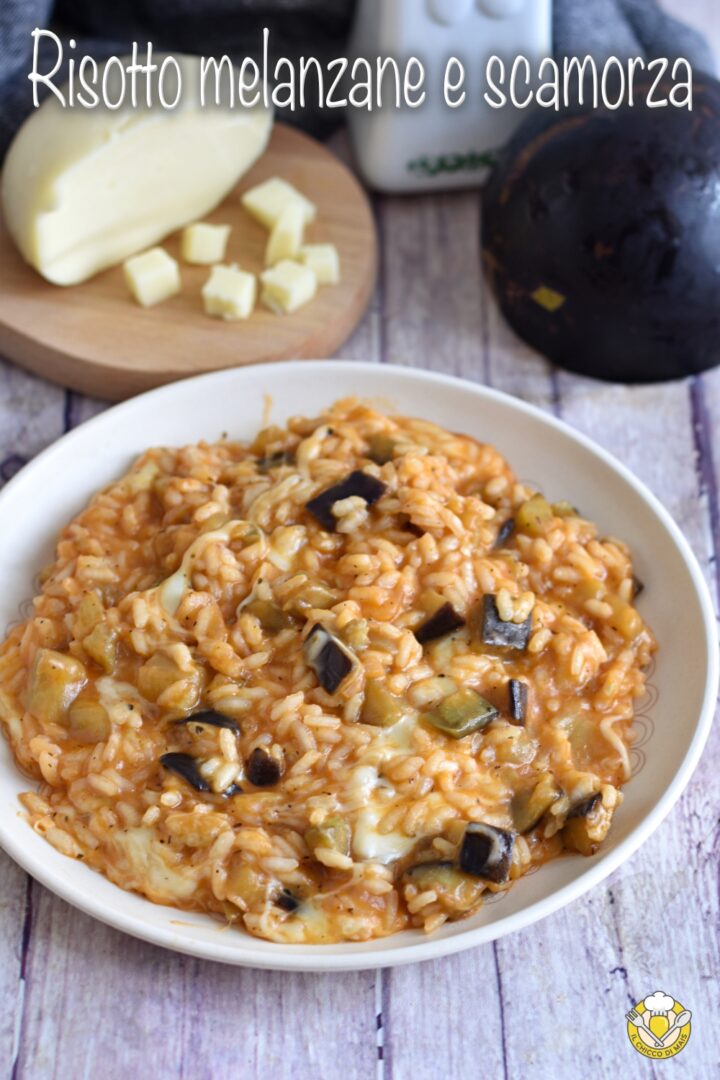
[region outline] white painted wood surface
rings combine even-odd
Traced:
[[[447,960],[391,971],[334,976],[281,974],[223,968],[150,947],[98,924],[51,895],[0,853],[0,1075],[33,1080],[154,1078],[340,1080],[375,1077],[396,1080],[571,1080],[665,1075],[697,1080],[720,1076],[719,982],[720,731],[715,727],[700,767],[677,807],[650,841],[608,882],[568,908],[521,933]],[[623,459],[658,495],[685,531],[717,596],[717,555],[720,542],[720,370],[680,383],[634,388],[605,385],[552,370],[505,328],[481,279],[477,195],[467,194],[376,201],[382,249],[382,277],[370,311],[341,355],[445,370],[493,385],[556,412]],[[48,443],[102,408],[0,363],[0,474],[3,480]],[[694,1011],[693,1038],[682,1056],[657,1066],[634,1053],[624,1034],[624,1014],[632,1003],[661,986]],[[665,6],[706,30],[720,51],[720,4],[715,0],[666,0]]]

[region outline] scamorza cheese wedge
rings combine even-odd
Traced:
[[[117,110],[64,108],[56,97],[48,98],[27,120],[14,139],[7,156],[2,179],[2,204],[7,227],[24,258],[47,280],[58,285],[73,285],[161,241],[167,234],[210,213],[262,153],[270,136],[272,113],[262,108],[227,108],[199,102],[199,58],[180,57],[184,88],[179,106],[171,110],[123,107]]]

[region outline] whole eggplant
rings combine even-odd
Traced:
[[[535,110],[510,140],[482,195],[483,261],[505,318],[525,341],[561,366],[596,378],[626,382],[667,380],[699,372],[720,363],[720,84],[708,76],[695,74],[693,111],[671,107],[647,109],[640,85],[634,107],[625,106],[615,112],[585,108],[555,112]]]

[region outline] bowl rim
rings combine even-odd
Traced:
[[[470,392],[512,408],[552,428],[591,453],[618,474],[655,515],[675,545],[691,577],[702,618],[707,667],[703,699],[690,743],[669,784],[643,818],[616,847],[594,860],[577,877],[516,912],[448,938],[433,938],[395,945],[378,952],[355,951],[360,943],[347,943],[354,951],[338,952],[342,945],[297,946],[262,941],[260,952],[235,944],[231,955],[221,942],[198,941],[117,908],[107,909],[101,900],[55,871],[51,863],[45,863],[8,831],[0,818],[0,846],[26,872],[68,903],[107,925],[149,943],[202,959],[261,969],[307,972],[342,972],[393,967],[447,956],[485,944],[527,927],[584,895],[618,869],[654,832],[674,806],[687,785],[697,765],[712,726],[720,677],[717,623],[710,591],[695,555],[680,528],[656,496],[619,459],[565,421],[520,398],[458,376],[393,364],[346,360],[290,360],[262,366],[271,380],[282,379],[283,371],[302,372],[309,378],[326,376],[330,370],[383,379],[385,374]],[[248,373],[257,374],[258,364],[202,374],[161,386],[113,406],[61,436],[27,463],[0,491],[0,514],[8,493],[26,481],[30,473],[76,441],[84,440],[109,417],[131,412],[140,400],[159,399],[178,388],[235,382]],[[361,397],[374,396],[372,385]],[[116,885],[121,898],[126,893]]]

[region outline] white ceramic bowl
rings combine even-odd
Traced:
[[[217,438],[224,432],[247,439],[260,427],[269,394],[273,422],[294,414],[312,415],[336,398],[356,394],[381,407],[420,416],[494,444],[505,454],[521,478],[534,480],[553,499],[569,499],[606,532],[621,536],[632,546],[637,572],[647,587],[638,604],[661,644],[640,723],[642,738],[634,755],[637,774],[625,789],[625,798],[605,847],[595,857],[570,856],[555,860],[519,882],[498,901],[488,903],[474,918],[447,924],[431,937],[412,930],[374,942],[321,946],[283,946],[223,928],[210,918],[155,905],[114,885],[82,864],[64,857],[33,832],[18,813],[17,795],[28,785],[16,769],[4,739],[0,739],[0,844],[32,875],[70,903],[113,926],[148,941],[207,959],[260,967],[302,970],[344,970],[387,966],[437,957],[481,944],[528,925],[577,898],[621,865],[662,821],[686,785],[707,739],[717,692],[718,662],[714,613],[705,583],[685,539],[659,502],[618,461],[562,423],[509,396],[445,376],[396,367],[328,361],[280,364],[225,371],[161,388],[114,408],[62,438],[21,471],[0,494],[0,630],[15,620],[30,595],[35,572],[51,557],[54,535],[96,490],[120,475],[148,444],[177,444]]]

